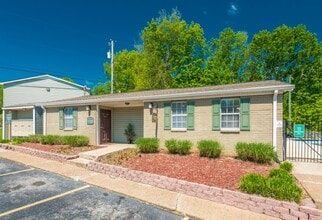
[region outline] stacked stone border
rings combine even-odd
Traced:
[[[91,160],[86,166],[87,169],[114,177],[118,177],[137,182],[180,193],[232,206],[242,209],[262,214],[287,220],[300,220],[304,219],[311,220],[322,220],[320,210],[306,206],[300,206],[295,203],[285,202],[259,196],[251,195],[240,192],[219,188],[172,178],[130,169],[118,166],[100,163]],[[25,147],[6,144],[0,144],[0,148],[28,154],[35,156],[62,162],[73,159],[78,158],[78,155],[67,156],[65,155],[42,151]]]
[[[65,162],[68,160],[74,159],[80,157],[77,155],[69,155],[69,156],[61,154],[43,151],[25,147],[21,146],[12,145],[6,144],[0,144],[0,147],[7,150],[15,151],[43,158],[57,161],[61,162]]]
[[[228,205],[258,213],[265,214],[269,216],[290,220],[297,219],[318,220],[322,220],[319,210],[311,207],[296,205],[298,204],[282,201],[278,201],[273,199],[247,194],[240,192],[194,183],[186,181],[158,175],[129,169],[118,166],[100,163],[92,161],[86,165],[89,170],[105,174],[114,177],[118,177],[137,182],[180,193]]]

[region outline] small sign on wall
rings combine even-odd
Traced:
[[[283,126],[283,121],[279,120],[277,120],[276,123],[276,128],[282,128]]]
[[[12,114],[6,114],[6,123],[10,124],[12,120]]]
[[[94,118],[92,117],[87,117],[87,125],[94,125]]]

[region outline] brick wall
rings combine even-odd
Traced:
[[[60,130],[59,127],[59,108],[48,108],[47,110],[47,114],[46,127],[47,131],[46,134],[65,135],[83,135],[88,137],[91,145],[95,145],[96,141],[96,125],[97,121],[96,114],[96,106],[91,106],[91,115],[94,119],[94,124],[92,125],[87,125],[88,110],[87,112],[86,107],[87,106],[78,106],[78,115],[77,130]]]
[[[215,98],[203,99],[195,99],[195,129],[192,131],[176,131],[164,130],[163,117],[164,117],[163,108],[164,102],[158,102],[158,123],[157,130],[158,138],[160,138],[161,144],[163,146],[165,140],[170,138],[183,139],[188,139],[194,142],[194,148],[197,142],[202,139],[210,139],[218,141],[224,146],[224,150],[223,154],[230,155],[234,155],[235,151],[234,149],[237,142],[243,141],[246,142],[259,142],[272,144],[272,124],[273,106],[272,102],[273,98],[273,94],[268,95],[247,96],[250,98],[250,131],[228,132],[212,131],[212,100]],[[156,124],[152,120],[148,103],[145,103],[144,110],[144,137],[155,137]],[[278,132],[277,139],[278,152],[281,157],[282,153],[282,128],[278,128],[277,131]],[[278,120],[282,120],[282,95],[278,95],[277,116]]]
[[[322,220],[319,210],[311,207],[296,205],[298,204],[282,201],[278,201],[273,199],[247,194],[240,192],[194,183],[149,173],[129,169],[117,166],[99,163],[91,161],[87,166],[88,169],[93,171],[98,172],[115,177],[118,177],[137,182],[150,185],[164,189],[169,190],[220,203],[262,214],[283,219],[293,219]]]

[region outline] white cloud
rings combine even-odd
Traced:
[[[237,5],[235,3],[231,2],[230,5],[229,9],[227,10],[227,14],[230,15],[232,15],[233,16],[238,14],[239,13],[239,9]]]

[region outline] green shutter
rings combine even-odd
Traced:
[[[171,128],[171,103],[167,102],[168,103],[164,103],[164,130],[170,130]]]
[[[219,131],[220,129],[220,99],[217,99],[212,101],[212,130]]]
[[[240,130],[243,131],[249,131],[250,129],[250,98],[246,97],[240,99]]]
[[[188,101],[187,104],[187,130],[194,130],[194,103],[195,105],[194,101]]]
[[[73,108],[73,129],[76,130],[77,130],[77,126],[78,114],[78,109],[77,108]]]
[[[59,108],[59,129],[62,130],[64,129],[64,109],[63,108]]]

